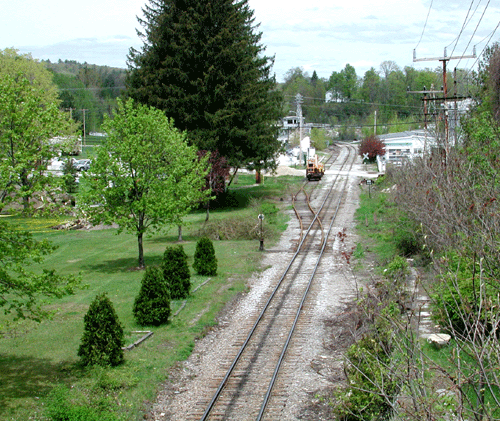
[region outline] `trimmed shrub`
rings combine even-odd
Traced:
[[[197,243],[195,252],[194,259],[193,267],[196,272],[201,275],[206,275],[213,276],[217,274],[217,259],[215,255],[215,252],[212,241],[206,237],[202,237]]]
[[[84,318],[84,331],[78,353],[81,358],[84,365],[100,365],[104,366],[108,365],[115,366],[123,362],[124,358],[122,348],[124,344],[124,335],[123,330],[113,306],[109,298],[104,293],[97,296],[91,304],[87,313]]]
[[[186,255],[182,245],[167,247],[164,253],[163,259],[161,267],[163,272],[163,277],[170,294],[171,299],[182,299],[189,296],[191,284],[190,279],[190,273]]]
[[[162,272],[159,267],[152,266],[146,268],[139,293],[134,302],[133,313],[138,324],[143,325],[149,325],[158,326],[167,322],[171,312],[170,305],[170,293],[166,283]]]

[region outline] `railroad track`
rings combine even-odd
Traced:
[[[284,271],[276,282],[256,320],[248,320],[247,325],[241,327],[239,336],[234,341],[235,356],[220,362],[211,396],[201,396],[187,419],[208,420],[278,420],[287,398],[286,389],[287,383],[293,376],[294,359],[300,358],[300,341],[302,333],[307,330],[308,317],[303,315],[309,309],[308,294],[314,286],[314,279],[321,270],[320,263],[327,246],[335,218],[344,197],[347,175],[355,161],[356,152],[353,146],[343,146],[339,155],[329,165],[328,173],[313,191],[306,192],[305,185],[302,190],[308,203],[304,208],[298,207],[295,212],[301,223],[300,240]]]

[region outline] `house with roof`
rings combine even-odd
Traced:
[[[398,165],[405,160],[410,160],[418,156],[422,156],[425,152],[429,153],[432,149],[437,146],[436,138],[426,130],[415,130],[411,131],[408,131],[377,136],[379,139],[384,142],[386,151],[385,158],[386,163],[390,163]]]

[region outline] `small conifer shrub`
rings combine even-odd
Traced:
[[[167,247],[164,253],[162,264],[163,276],[166,284],[169,290],[171,299],[182,299],[189,296],[191,284],[190,279],[191,275],[187,261],[187,256],[182,246],[178,245],[179,246],[171,246]]]
[[[139,293],[134,302],[133,313],[138,324],[143,325],[149,325],[158,326],[167,322],[171,312],[170,305],[170,293],[160,268],[156,266],[152,266],[146,268]]]
[[[193,268],[198,274],[202,275],[215,276],[217,273],[217,259],[215,255],[215,252],[212,241],[206,237],[202,237],[197,243],[194,258]]]
[[[116,366],[123,362],[124,358],[123,354],[124,336],[124,332],[110,299],[104,293],[97,296],[91,304],[87,313],[84,317],[84,331],[78,353],[84,365]]]

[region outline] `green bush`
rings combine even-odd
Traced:
[[[399,388],[396,379],[391,376],[389,366],[391,358],[391,350],[387,336],[381,340],[377,335],[367,334],[356,343],[350,347],[347,353],[347,362],[345,368],[345,373],[347,377],[347,386],[338,392],[337,401],[334,410],[339,419],[346,421],[359,421],[363,420],[370,421],[386,419],[391,410],[390,402],[397,395]]]
[[[178,245],[179,246],[170,246],[166,248],[161,266],[163,273],[164,280],[169,291],[171,299],[182,299],[189,296],[191,284],[190,279],[190,273],[186,255],[182,246]]]
[[[217,259],[215,255],[215,252],[212,241],[206,237],[202,237],[197,243],[194,258],[193,268],[199,275],[213,276],[217,274]]]
[[[479,322],[489,329],[490,312],[497,312],[496,306],[498,290],[497,281],[488,282],[484,273],[482,274],[478,261],[474,263],[472,259],[464,258],[453,252],[449,253],[441,258],[441,262],[446,269],[441,277],[434,287],[431,298],[432,319],[452,334],[462,335],[472,331],[471,326]]]
[[[387,265],[385,271],[385,276],[389,279],[393,280],[400,281],[404,280],[409,273],[409,267],[408,263],[406,259],[400,256],[395,256],[391,262]]]
[[[147,267],[144,275],[139,293],[134,302],[133,313],[139,325],[149,325],[158,326],[167,322],[171,312],[170,305],[170,292],[164,278],[163,272],[156,266]]]
[[[122,348],[124,344],[124,335],[123,330],[113,306],[108,297],[104,293],[97,296],[91,304],[87,313],[84,317],[84,331],[78,353],[84,365],[107,365],[116,366],[123,362],[124,358]]]

